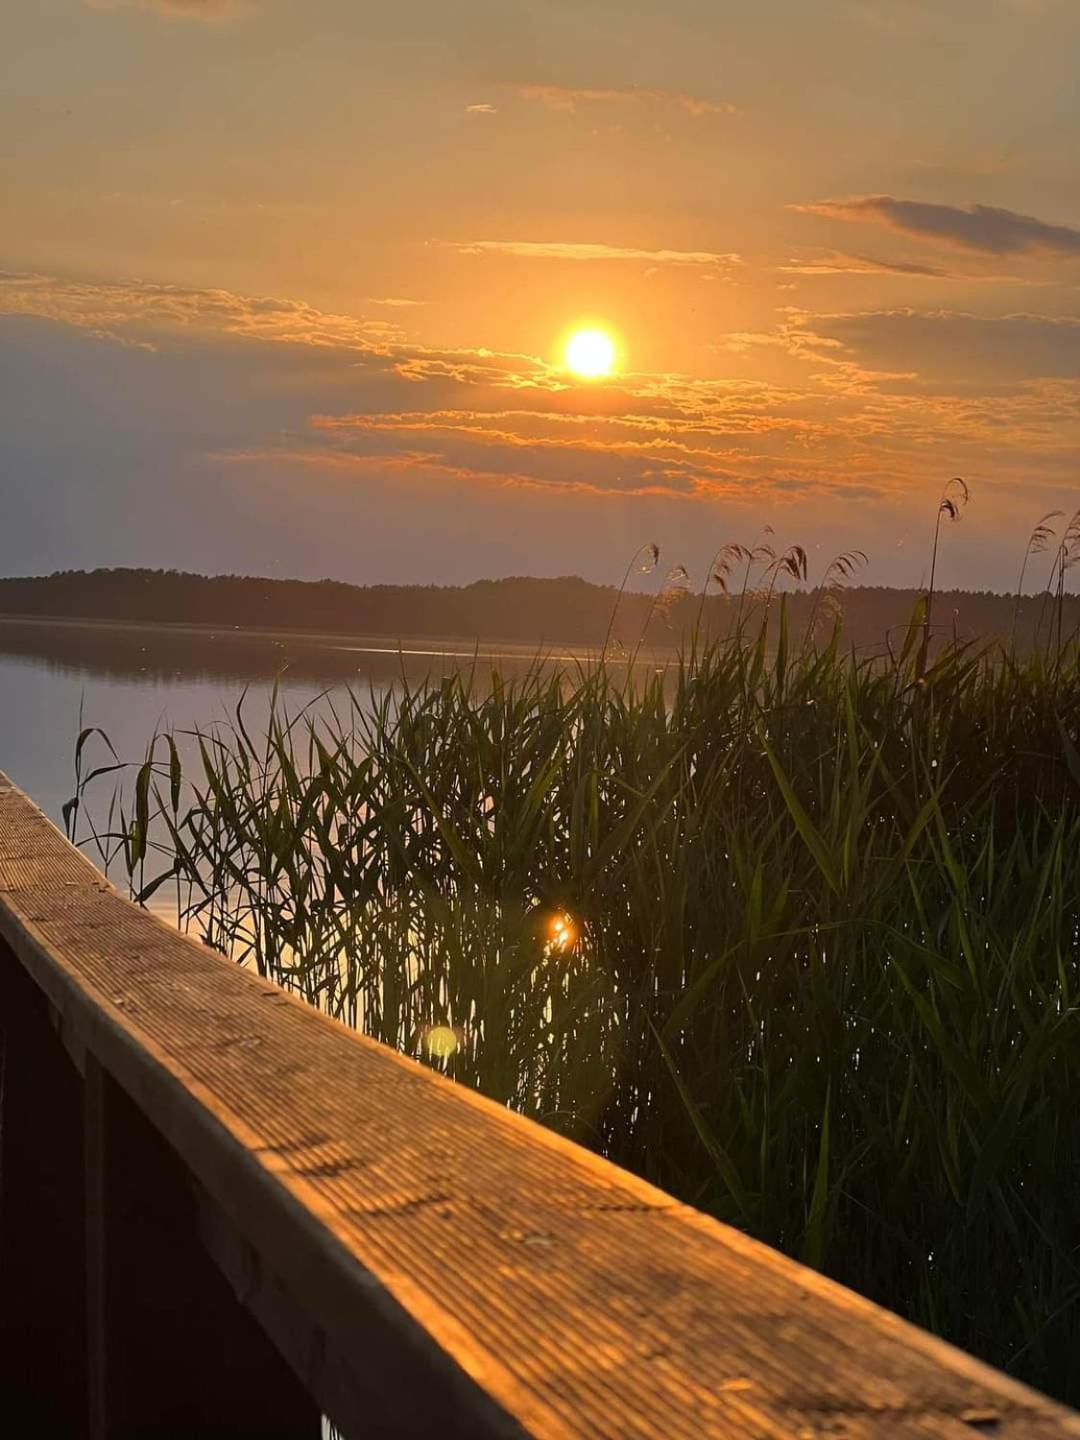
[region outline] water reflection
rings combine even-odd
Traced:
[[[369,679],[389,683],[404,673],[415,679],[476,667],[481,674],[494,661],[503,669],[526,668],[537,656],[537,647],[405,639],[395,644],[384,637],[350,638],[219,629],[0,618],[0,657],[35,659],[63,671],[109,680],[161,681],[218,679],[238,684],[269,680],[282,674],[317,685]],[[541,652],[546,658],[568,665],[589,659],[587,652],[545,649]]]
[[[537,656],[535,646],[470,647],[466,642],[403,641],[399,648],[382,637],[344,641],[340,637],[255,633],[247,631],[0,618],[0,769],[27,791],[57,824],[73,788],[73,749],[81,725],[101,727],[124,759],[141,758],[150,735],[164,724],[181,729],[233,721],[237,704],[246,691],[245,716],[255,728],[265,719],[273,686],[291,711],[312,702],[321,692],[350,687],[363,705],[377,700],[406,676],[412,683],[466,671],[483,687],[494,663],[505,672],[523,671]],[[566,665],[589,660],[584,652],[544,652],[551,661]],[[314,701],[316,709],[335,703],[332,693]]]

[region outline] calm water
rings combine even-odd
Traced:
[[[78,670],[43,659],[0,654],[0,769],[32,796],[58,825],[63,804],[73,793],[73,754],[80,723],[102,727],[122,759],[139,760],[155,727],[163,724],[183,728],[229,718],[246,686],[250,689],[244,712],[256,725],[266,712],[272,677],[257,681],[200,675],[125,679],[90,669]],[[318,689],[316,682],[284,680],[280,688],[288,703],[305,704]],[[104,755],[99,746],[93,755]]]
[[[73,757],[80,724],[105,730],[122,761],[140,761],[154,729],[167,725],[179,730],[231,720],[242,695],[247,728],[256,735],[265,719],[275,681],[282,701],[293,711],[328,690],[331,696],[315,705],[346,701],[345,685],[363,699],[384,694],[406,672],[411,682],[473,666],[475,651],[455,642],[408,641],[399,649],[385,639],[345,643],[313,637],[283,637],[38,622],[14,622],[0,618],[0,769],[32,796],[57,824],[74,787]],[[522,647],[489,652],[478,660],[478,673],[485,674],[492,659],[511,671],[528,663],[534,652]],[[99,744],[86,759],[108,758]],[[106,777],[97,793],[104,800],[110,783]],[[585,657],[563,655],[564,662]]]

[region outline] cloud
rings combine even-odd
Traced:
[[[770,436],[776,431],[798,429],[783,421],[774,424],[760,416],[752,422],[732,416],[726,425],[711,423],[705,418],[679,426],[648,413],[647,405],[639,405],[640,413],[600,417],[541,410],[442,410],[354,415],[316,415],[310,418],[312,427],[329,435],[354,439],[358,436],[402,434],[464,438],[479,446],[507,447],[535,452],[571,452],[579,459],[584,456],[629,459],[666,459],[699,466],[703,473],[716,473],[724,466],[747,457],[755,437]]]
[[[728,102],[713,100],[680,91],[654,87],[577,87],[554,84],[521,84],[514,87],[517,94],[527,101],[538,102],[553,110],[565,113],[575,113],[580,105],[657,103],[675,106],[698,118],[714,115],[734,114],[737,108]]]
[[[750,366],[790,363],[805,371],[806,380],[794,383],[780,413],[815,417],[825,428],[818,448],[849,481],[870,477],[890,495],[938,469],[1011,488],[1019,495],[1030,495],[1033,483],[1073,488],[1075,455],[1080,442],[1080,322],[1072,318],[1023,314],[992,318],[953,311],[899,310],[825,314],[790,309],[772,332],[728,335],[726,348]],[[789,454],[800,438],[792,433],[780,453]]]
[[[427,306],[428,301],[417,299],[398,297],[369,297],[368,304],[394,308],[410,308]]]
[[[0,271],[0,313],[31,315],[110,334],[134,329],[136,338],[145,338],[146,332],[197,329],[223,332],[234,335],[319,346],[338,346],[376,352],[385,349],[386,323],[321,311],[301,301],[271,297],[245,296],[221,289],[203,289],[139,280],[87,281],[30,272]]]
[[[498,113],[496,106],[486,103],[477,103],[466,106],[466,113],[478,115],[493,115]]]
[[[913,512],[931,511],[943,475],[969,473],[978,481],[978,519],[994,514],[994,486],[1008,487],[1034,515],[1065,502],[1060,488],[1073,485],[1080,412],[1077,383],[1045,382],[1012,395],[993,389],[961,396],[878,390],[861,397],[756,382],[664,375],[629,377],[619,386],[497,392],[486,380],[404,382],[389,365],[357,364],[355,352],[225,337],[194,325],[152,354],[95,340],[88,331],[27,317],[0,319],[0,424],[7,460],[0,478],[0,573],[104,564],[141,564],[380,581],[389,579],[470,580],[492,572],[492,555],[506,574],[569,570],[616,581],[641,533],[656,537],[671,557],[702,565],[722,539],[751,539],[765,518],[811,549],[861,544],[873,554],[875,583],[916,583],[923,554],[890,570],[888,557]],[[1012,575],[972,532],[972,580],[1008,584]],[[492,356],[491,369],[513,370],[516,358]],[[605,396],[618,413],[601,413]]]
[[[483,348],[439,348],[410,343],[389,322],[323,311],[305,302],[286,298],[249,296],[221,289],[207,290],[142,280],[90,281],[31,272],[0,270],[0,315],[24,316],[60,322],[124,344],[168,345],[180,337],[205,338],[219,336],[342,353],[348,363],[392,374],[396,379],[424,386],[441,383],[512,390],[567,389],[571,384],[568,377],[534,356],[497,354]],[[384,303],[405,303],[392,297]]]
[[[994,318],[949,310],[925,312],[902,310],[807,316],[800,317],[793,335],[842,351],[866,367],[969,388],[994,384],[1051,379],[1080,380],[1080,318],[1019,313]]]
[[[832,275],[845,274],[868,275],[892,275],[900,277],[941,279],[954,278],[951,273],[938,267],[907,262],[894,262],[859,253],[833,252],[821,259],[811,260],[791,259],[789,263],[778,267],[781,272],[805,275]]]
[[[682,500],[776,494],[832,495],[854,481],[836,459],[846,442],[842,427],[819,415],[802,414],[806,397],[756,382],[658,375],[629,377],[598,388],[535,388],[509,396],[507,387],[474,386],[471,376],[447,392],[452,404],[411,409],[312,415],[307,443],[315,452],[357,462],[365,473],[377,472],[381,455],[421,455],[450,471],[456,464],[474,480],[484,477],[517,487],[562,488],[583,493],[626,497],[661,496]]]
[[[460,253],[470,255],[499,254],[528,258],[582,262],[641,262],[654,266],[687,266],[729,268],[742,264],[741,257],[736,254],[704,251],[685,251],[615,246],[598,243],[481,240],[458,242],[441,242]]]
[[[171,19],[192,20],[213,23],[238,16],[248,12],[252,7],[248,0],[83,0],[92,8],[105,11],[111,11],[123,8],[135,8],[153,11]]]
[[[960,207],[897,199],[886,194],[793,205],[795,211],[843,220],[873,223],[925,240],[935,240],[970,252],[1001,256],[1031,253],[1080,258],[1080,229],[1047,223],[1036,218],[1005,209],[980,205]]]
[[[726,484],[704,484],[696,477],[659,468],[632,467],[605,454],[593,467],[580,464],[570,472],[560,458],[550,465],[531,457],[527,466],[514,467],[521,458],[513,446],[478,455],[471,459],[456,458],[453,448],[404,448],[389,454],[351,449],[326,449],[315,446],[287,451],[226,451],[218,457],[226,463],[264,465],[283,462],[324,472],[337,470],[377,480],[405,474],[412,478],[439,478],[503,489],[550,491],[621,498],[658,497],[668,499],[703,498],[721,493],[746,493],[733,475]]]
[[[268,528],[266,543],[289,564],[295,534],[319,547],[304,506],[310,502],[332,530],[359,504],[406,527],[405,508],[420,493],[451,526],[465,507],[538,504],[544,494],[638,507],[678,501],[678,513],[722,499],[729,506],[817,505],[834,515],[834,502],[853,494],[897,505],[931,471],[993,473],[1019,485],[1026,464],[1049,484],[1067,483],[1080,437],[1080,320],[1020,315],[994,320],[951,312],[884,311],[830,314],[788,309],[774,332],[728,336],[724,371],[712,378],[665,373],[629,374],[586,387],[537,357],[413,344],[378,322],[320,311],[302,301],[135,281],[96,282],[9,271],[0,282],[0,357],[19,384],[0,408],[19,432],[20,473],[66,475],[84,464],[112,488],[101,514],[117,527],[141,484],[150,515],[166,488],[256,496],[265,484],[275,503],[263,506]]]

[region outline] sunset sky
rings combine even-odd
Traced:
[[[840,548],[864,547],[877,583],[919,584],[942,482],[962,474],[974,497],[941,562],[943,583],[1010,589],[1028,530],[1044,511],[1080,506],[1080,0],[504,0],[37,0],[4,6],[0,77],[0,574],[125,563],[366,581],[465,581],[483,576],[574,573],[616,582],[630,553],[645,540],[698,573],[721,543],[753,540],[764,524],[810,550],[812,575]],[[617,347],[613,376],[580,381],[564,369],[565,338],[581,325],[603,330]]]

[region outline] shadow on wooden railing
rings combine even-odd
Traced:
[[[342,1026],[170,929],[117,894],[21,792],[0,776],[0,1031],[3,1045],[0,1204],[0,1394],[4,1434],[18,1415],[27,1434],[52,1437],[318,1437],[324,1412],[346,1436],[521,1437],[695,1440],[699,1437],[1080,1436],[1079,1418],[924,1333],[584,1151]]]

